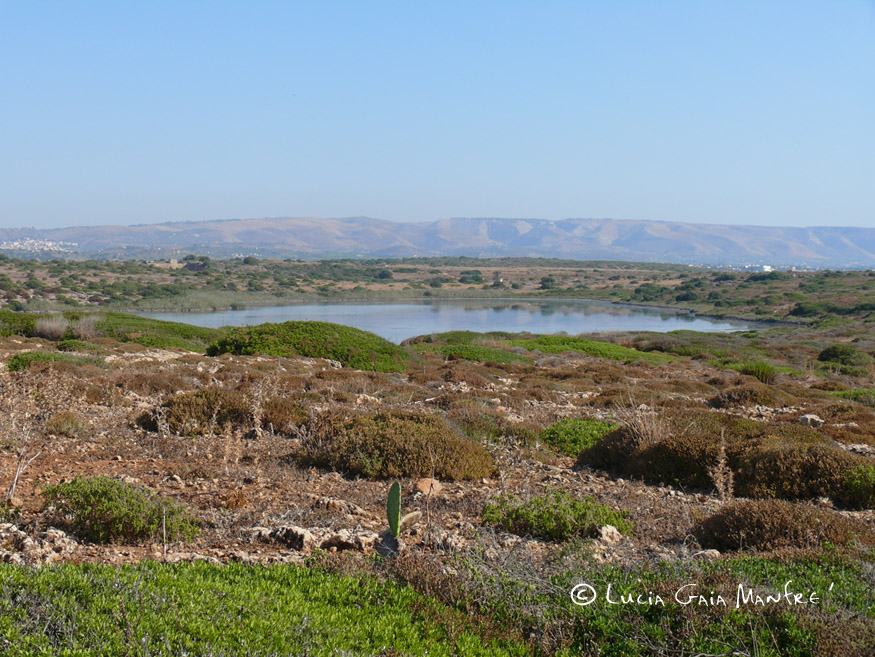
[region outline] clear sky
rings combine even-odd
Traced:
[[[549,218],[598,217],[770,225],[875,225],[875,0],[507,1],[371,2],[193,2],[68,2],[0,0],[0,226],[53,226],[281,216],[337,217],[363,215],[395,220],[433,220],[452,216]]]

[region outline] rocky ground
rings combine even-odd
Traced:
[[[606,525],[587,543],[587,558],[600,562],[635,562],[719,558],[720,552],[704,549],[691,534],[691,528],[722,505],[714,489],[689,490],[628,480],[586,467],[577,468],[574,461],[529,438],[521,439],[517,426],[538,430],[563,417],[614,418],[615,409],[624,404],[645,413],[678,404],[770,422],[788,422],[819,426],[827,422],[816,414],[826,402],[823,393],[808,387],[819,380],[815,376],[787,378],[794,391],[812,390],[811,396],[794,395],[791,404],[709,407],[708,400],[747,377],[721,370],[700,359],[688,358],[669,364],[623,364],[575,354],[543,356],[535,363],[496,367],[426,355],[406,374],[378,374],[340,368],[338,363],[319,359],[225,356],[214,358],[179,350],[152,349],[107,341],[101,345],[101,366],[35,363],[22,372],[0,371],[0,401],[6,422],[0,432],[0,488],[8,490],[19,462],[36,456],[22,474],[0,526],[0,560],[14,563],[176,561],[302,562],[315,551],[373,553],[385,542],[387,481],[367,479],[300,465],[295,458],[307,436],[302,427],[265,427],[257,421],[265,395],[294,397],[311,413],[327,409],[355,412],[391,407],[439,414],[467,432],[483,416],[499,428],[492,436],[481,437],[498,465],[498,476],[470,481],[441,481],[426,476],[402,480],[402,509],[423,513],[418,523],[401,537],[401,549],[452,553],[477,546],[493,556],[521,551],[535,559],[549,559],[556,545],[480,526],[483,504],[502,492],[524,497],[560,489],[627,512],[635,531],[628,537]],[[46,487],[78,477],[100,474],[155,491],[189,505],[202,524],[202,535],[189,542],[96,545],[80,541],[53,520],[41,494]],[[159,425],[157,431],[143,427],[142,416],[154,413],[170,395],[211,386],[243,391],[252,402],[252,422],[181,436]],[[51,347],[42,340],[10,337],[0,342],[0,360],[23,351]],[[836,443],[846,450],[873,457],[875,450],[864,432],[855,442]],[[875,529],[875,510],[837,510]],[[66,426],[56,420],[61,412],[76,416]],[[819,499],[815,504],[833,508],[833,500]]]

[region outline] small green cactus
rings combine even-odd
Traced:
[[[391,533],[394,538],[398,538],[401,530],[401,490],[399,482],[394,482],[389,490],[387,505],[387,516]]]

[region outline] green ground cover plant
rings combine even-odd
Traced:
[[[516,362],[531,363],[531,359],[506,350],[470,344],[433,345],[422,343],[415,346],[416,351],[436,353],[441,355],[448,359],[461,359],[484,363],[500,363],[507,364]]]
[[[555,491],[541,496],[534,496],[525,501],[514,495],[502,495],[487,503],[482,514],[482,521],[485,526],[492,526],[522,536],[540,537],[555,541],[563,541],[576,537],[593,536],[601,526],[612,525],[625,534],[631,534],[632,525],[626,518],[626,513],[598,504],[589,498],[577,499],[562,491]]]
[[[642,361],[662,363],[670,361],[674,357],[663,354],[643,352],[607,342],[601,342],[579,337],[541,335],[536,337],[523,339],[509,339],[504,342],[509,346],[521,347],[530,351],[538,351],[543,353],[556,354],[568,351],[573,351],[595,357],[616,360],[626,362]]]
[[[875,465],[861,464],[845,472],[843,481],[844,487],[843,498],[854,506],[865,508],[875,508]]]
[[[857,389],[837,391],[831,393],[836,397],[853,401],[869,406],[875,407],[875,389],[868,388],[866,389]]]
[[[77,477],[70,481],[45,488],[43,495],[46,505],[55,521],[66,527],[79,538],[97,543],[120,541],[134,543],[162,537],[164,528],[168,540],[173,541],[194,538],[199,532],[198,521],[185,506],[173,500],[123,482],[102,476],[90,477]]]
[[[153,348],[176,348],[203,353],[209,343],[215,340],[224,333],[224,329],[213,329],[182,323],[152,319],[124,313],[107,311],[100,313],[95,324],[95,329],[100,335],[124,342],[131,342]]]
[[[594,445],[607,434],[618,428],[618,425],[608,422],[584,418],[565,418],[544,429],[539,435],[540,440],[568,456],[577,456],[581,451]]]
[[[531,654],[524,646],[502,638],[483,638],[464,614],[426,598],[407,587],[367,577],[344,577],[298,566],[211,565],[202,563],[168,565],[145,561],[137,566],[66,565],[33,569],[0,564],[0,644],[8,657],[30,657],[40,655],[107,655],[144,654],[167,657],[178,655],[359,655],[506,656]]]
[[[326,322],[304,321],[291,321],[282,323],[268,323],[255,326],[231,329],[228,334],[210,344],[207,350],[207,355],[214,356],[226,353],[241,355],[261,354],[287,357],[299,356],[337,360],[345,366],[363,370],[373,370],[385,372],[400,372],[407,368],[409,354],[402,348],[372,333],[354,328]]]
[[[97,358],[80,356],[59,352],[35,351],[17,353],[6,361],[7,366],[10,371],[18,371],[27,369],[33,363],[53,363],[57,362],[78,365],[88,365],[101,366],[104,364],[102,360]]]
[[[0,309],[0,335],[21,335],[25,337],[42,337],[59,341],[60,350],[78,349],[86,343],[75,335],[81,332],[86,324],[87,331],[97,337],[106,337],[122,342],[130,342],[153,348],[176,348],[200,352],[205,350],[208,343],[216,339],[225,332],[221,329],[211,329],[178,322],[163,321],[120,312],[102,311],[98,312],[68,311],[53,315],[41,313],[21,313]],[[38,336],[40,324],[51,318],[57,319],[56,334]]]
[[[499,340],[512,337],[512,333],[498,331],[481,333],[467,330],[459,330],[448,332],[429,334],[412,339],[411,342],[418,342],[451,345],[471,345],[484,340]]]

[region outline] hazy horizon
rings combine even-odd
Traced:
[[[834,224],[786,225],[759,223],[702,222],[649,219],[618,219],[610,217],[565,217],[554,219],[542,217],[511,217],[457,216],[434,219],[394,219],[364,215],[336,217],[319,217],[292,214],[266,217],[237,217],[206,219],[187,219],[144,221],[129,223],[79,224],[37,226],[29,225],[13,225],[0,227],[16,230],[57,230],[81,228],[102,228],[148,226],[167,224],[180,224],[214,222],[223,222],[289,219],[322,219],[330,221],[339,221],[357,219],[365,219],[405,224],[429,224],[449,220],[494,220],[514,222],[525,221],[548,221],[557,222],[582,220],[663,223],[675,223],[689,225],[712,226],[732,226],[739,227],[804,229],[821,228],[870,228],[875,229],[875,225],[848,225]]]

